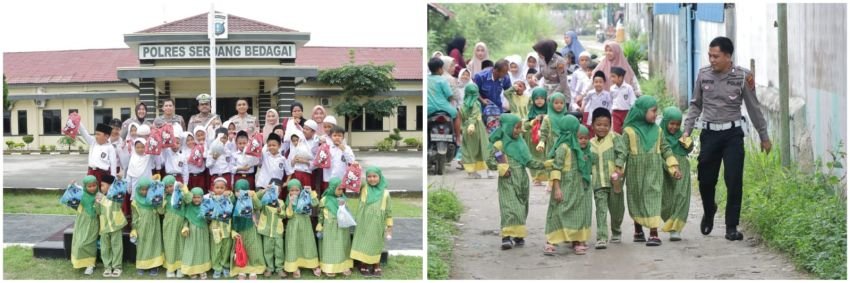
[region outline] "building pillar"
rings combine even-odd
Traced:
[[[139,85],[139,100],[146,105],[146,112],[145,121],[152,122],[155,117],[157,108],[155,78],[140,78]],[[131,117],[135,117],[135,106],[132,113],[131,111]]]
[[[257,101],[259,111],[258,112],[258,121],[261,126],[266,124],[266,113],[271,107],[271,92],[266,91],[265,84],[265,80],[259,80],[259,89]]]
[[[280,77],[278,80],[278,88],[276,93],[277,97],[277,107],[278,113],[280,117],[291,117],[290,107],[295,100],[295,78],[291,77]]]

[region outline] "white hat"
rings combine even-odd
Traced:
[[[337,122],[334,116],[326,116],[323,121],[323,123],[331,123],[329,124],[337,125]]]
[[[196,100],[200,103],[209,103],[211,100],[211,96],[208,94],[204,93],[197,95]]]
[[[151,134],[151,131],[150,126],[147,125],[147,124],[143,124],[138,127],[137,132],[136,131],[137,136],[147,136]]]
[[[311,120],[307,120],[306,122],[305,120],[305,126],[310,128],[315,131],[318,131],[318,125],[315,121]]]

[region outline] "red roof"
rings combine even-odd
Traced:
[[[118,82],[117,74],[117,67],[139,67],[137,54],[129,48],[120,49],[100,49],[24,52],[16,52],[4,53],[3,68],[9,84],[79,83]],[[372,62],[379,64],[391,62],[395,64],[394,77],[401,80],[422,80],[421,48],[414,48],[340,47],[304,47],[297,50],[297,65],[316,66],[320,69],[335,68],[347,63],[349,59],[348,50],[354,48],[356,63],[365,63]]]
[[[193,32],[206,33],[207,29],[208,13],[203,13],[198,15],[193,16],[161,25],[143,30],[136,33],[158,33],[181,32]],[[237,16],[228,13],[228,22],[229,32],[297,32],[297,31]]]

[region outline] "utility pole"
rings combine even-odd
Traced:
[[[791,154],[790,149],[790,127],[789,104],[789,70],[788,63],[787,28],[787,4],[778,4],[777,11],[778,40],[779,52],[779,71],[780,115],[781,139],[780,145],[781,163],[786,168],[790,167]]]

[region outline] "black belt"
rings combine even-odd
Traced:
[[[108,170],[104,169],[97,168],[93,167],[88,167],[88,169],[98,171],[102,171],[109,172]]]
[[[203,172],[201,173],[190,173],[190,176],[195,177],[200,176],[204,173]]]

